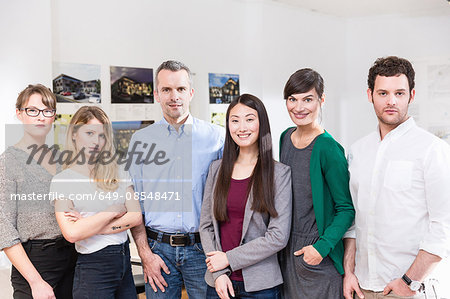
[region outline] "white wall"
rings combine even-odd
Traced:
[[[425,86],[426,70],[420,66],[430,61],[442,61],[450,59],[450,16],[419,16],[415,17],[395,16],[356,18],[348,20],[346,26],[347,39],[345,53],[346,62],[345,71],[346,81],[344,87],[345,92],[342,96],[340,117],[342,140],[345,145],[349,145],[376,128],[376,119],[371,105],[368,101],[366,96],[368,70],[378,57],[393,55],[404,57],[412,61],[416,71],[416,98],[414,106],[427,100],[427,86]]]
[[[65,62],[100,64],[102,68],[102,105],[107,111],[113,107],[126,107],[122,105],[107,105],[110,95],[109,65],[119,66],[155,68],[164,60],[175,59],[185,62],[196,75],[194,79],[196,91],[195,102],[206,101],[208,94],[207,71],[242,73],[243,69],[240,64],[232,63],[240,53],[233,47],[247,36],[240,34],[233,34],[234,30],[242,26],[238,21],[248,14],[241,3],[233,1],[229,3],[222,1],[216,2],[217,7],[212,6],[209,1],[147,1],[131,0],[124,5],[124,1],[95,1],[54,1],[52,16],[54,21],[53,31],[54,37],[53,41],[54,61]],[[202,107],[193,104],[193,112],[204,118],[209,117]],[[159,106],[154,104],[154,118],[158,120],[161,116]],[[72,105],[62,105],[63,113],[71,109]],[[224,11],[229,13],[213,15],[217,11]],[[77,18],[67,17],[67,12]]]
[[[0,33],[3,41],[0,53],[2,87],[0,95],[5,105],[1,112],[1,124],[15,122],[13,108],[18,92],[29,83],[40,82],[51,86],[51,61],[100,64],[102,68],[102,105],[106,112],[123,105],[109,105],[109,65],[156,68],[164,59],[178,59],[190,66],[195,74],[196,93],[191,109],[194,115],[209,120],[210,108],[208,101],[208,72],[239,73],[241,81],[241,93],[250,92],[262,98],[268,109],[275,141],[283,129],[291,124],[282,101],[283,86],[291,73],[302,67],[312,67],[321,73],[325,80],[327,98],[324,113],[324,125],[335,137],[347,146],[374,128],[376,120],[365,96],[367,70],[378,56],[399,55],[418,62],[437,57],[447,58],[450,47],[450,18],[446,16],[425,16],[419,17],[391,16],[344,19],[316,13],[273,2],[234,0],[153,1],[131,0],[125,6],[123,1],[56,1],[2,1]],[[58,104],[59,113],[71,113],[78,107],[68,104]],[[417,81],[417,103],[426,97],[421,82]],[[156,103],[153,110],[153,118],[157,119],[162,116]],[[0,150],[4,149],[4,138],[0,138]],[[423,77],[422,70],[417,68],[418,78]],[[0,130],[4,137],[4,124]],[[274,142],[275,152],[278,143]]]
[[[14,109],[18,93],[31,83],[42,83],[50,87],[51,77],[51,63],[52,59],[51,38],[50,0],[19,0],[15,1],[2,1],[0,5],[0,38],[1,42],[0,51],[0,81],[3,85],[0,89],[0,97],[2,104],[0,111],[0,152],[4,152],[5,144],[5,125],[18,122],[15,116]],[[3,252],[0,252],[0,288],[2,292],[2,298],[8,298],[12,291],[9,279],[10,271],[10,264]]]
[[[2,1],[0,5],[0,37],[1,41],[0,52],[0,80],[2,88],[0,88],[0,98],[2,102],[2,109],[0,109],[0,152],[3,152],[5,145],[5,124],[19,123],[15,116],[15,103],[19,92],[29,84],[41,83],[50,86],[51,80],[51,60],[52,62],[50,0],[18,0],[16,1]]]
[[[328,130],[346,146],[373,129],[377,123],[365,94],[367,71],[377,57],[388,55],[400,55],[419,62],[438,57],[448,57],[450,46],[450,17],[413,17],[397,16],[344,19],[320,14],[269,1],[227,0],[155,0],[105,1],[16,0],[0,2],[0,35],[2,42],[0,49],[0,96],[2,100],[0,152],[4,151],[4,124],[14,122],[14,105],[18,92],[28,84],[38,82],[51,86],[52,61],[77,63],[100,64],[102,68],[102,107],[109,113],[114,105],[109,104],[109,65],[155,68],[164,60],[175,59],[185,62],[194,72],[196,93],[191,109],[195,116],[209,120],[210,107],[208,99],[208,72],[240,74],[241,93],[252,93],[263,99],[270,116],[274,142],[274,154],[278,155],[278,137],[282,130],[291,125],[282,98],[283,87],[290,74],[299,68],[312,67],[324,76],[327,95],[323,122]],[[77,106],[58,104],[58,113],[73,113]],[[417,81],[417,101],[424,101],[423,86]],[[154,103],[153,118],[161,117],[159,106]],[[418,69],[418,78],[424,75]]]
[[[100,64],[102,68],[102,106],[109,112],[124,105],[109,105],[109,65],[155,68],[165,59],[175,59],[185,62],[195,74],[196,94],[190,110],[195,116],[210,120],[210,107],[208,97],[208,73],[236,73],[240,75],[241,93],[252,93],[263,99],[270,113],[274,139],[274,151],[278,157],[278,137],[282,130],[291,124],[282,99],[282,90],[290,74],[301,67],[314,67],[324,76],[329,97],[323,122],[328,124],[332,133],[339,137],[338,96],[343,80],[340,68],[344,68],[345,24],[343,19],[316,14],[284,5],[251,1],[150,1],[132,0],[123,5],[123,1],[95,2],[84,0],[80,1],[52,1],[53,37],[53,61]],[[69,104],[63,104],[58,107],[60,113],[71,113],[77,108]],[[153,116],[158,120],[161,116],[159,106],[155,103]]]
[[[54,61],[65,62],[100,64],[102,68],[102,104],[105,109],[116,107],[124,107],[124,105],[108,105],[110,94],[109,66],[146,67],[156,69],[162,61],[170,59],[180,60],[187,64],[195,74],[194,81],[196,92],[191,108],[195,116],[209,120],[208,72],[235,73],[240,74],[243,89],[256,90],[261,86],[259,81],[251,80],[251,59],[247,59],[252,45],[260,45],[259,28],[252,25],[262,22],[257,4],[234,1],[149,1],[131,0],[125,6],[123,1],[93,2],[85,1],[54,1],[52,16],[54,21],[53,32],[54,36],[53,41]],[[161,115],[159,105],[154,103],[154,118],[159,119]],[[75,21],[70,19],[65,12],[78,16]],[[74,106],[62,105],[63,113]]]
[[[326,100],[323,112],[323,123],[328,131],[338,139],[340,138],[339,125],[339,100],[344,79],[342,75],[345,64],[343,57],[345,49],[345,19],[318,14],[284,5],[266,4],[264,8],[264,19],[262,31],[264,37],[260,59],[260,70],[263,75],[262,81],[263,95],[264,102],[268,110],[271,123],[274,147],[274,151],[278,158],[278,138],[282,131],[293,124],[286,110],[283,95],[284,86],[290,75],[298,69],[308,67],[315,69],[324,77]]]

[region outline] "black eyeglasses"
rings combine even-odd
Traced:
[[[25,111],[28,116],[33,117],[37,117],[41,112],[44,117],[50,118],[56,115],[56,109],[45,109],[29,108],[22,108],[19,110]]]

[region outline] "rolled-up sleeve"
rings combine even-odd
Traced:
[[[351,238],[356,239],[356,235],[355,224],[353,223],[344,235],[343,238],[343,239],[347,238]]]
[[[356,232],[355,225],[355,221],[353,221],[352,225],[348,228],[347,232],[344,234],[343,239],[347,238],[351,238],[356,239]],[[352,150],[350,149],[348,153],[347,160],[348,165],[349,169],[349,176],[351,176],[350,167],[353,157]],[[355,195],[356,194],[351,194],[353,205],[355,205],[355,201],[353,199]],[[349,184],[348,182],[350,192],[352,192],[351,184],[349,178]]]
[[[450,146],[441,140],[437,140],[433,146],[429,150],[424,161],[424,171],[425,191],[427,207],[430,222],[428,228],[428,232],[420,244],[420,249],[444,258],[448,256],[450,252]]]

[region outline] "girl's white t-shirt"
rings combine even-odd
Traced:
[[[124,204],[127,199],[126,188],[132,184],[129,174],[124,170],[119,168],[119,187],[114,191],[105,191],[98,188],[95,182],[86,176],[69,168],[54,176],[50,187],[50,191],[53,199],[62,198],[68,199],[73,201],[74,207],[80,213],[82,217],[88,217],[96,214],[106,209],[110,206],[116,204]],[[122,232],[110,234],[101,234],[95,235],[75,243],[76,251],[82,254],[89,254],[100,250],[110,245],[115,245],[124,243],[127,239],[127,230]]]

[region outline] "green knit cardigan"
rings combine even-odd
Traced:
[[[333,138],[327,131],[318,136],[315,142],[311,156],[310,163],[310,174],[312,193],[314,211],[318,230],[320,238],[313,246],[320,254],[323,257],[329,256],[332,260],[337,270],[340,274],[344,274],[343,263],[344,247],[342,239],[343,235],[353,223],[355,212],[352,202],[349,187],[349,178],[348,165],[345,156],[345,152],[342,146],[337,142]],[[286,133],[291,128],[287,128],[281,135],[280,140],[280,158],[283,139]]]

